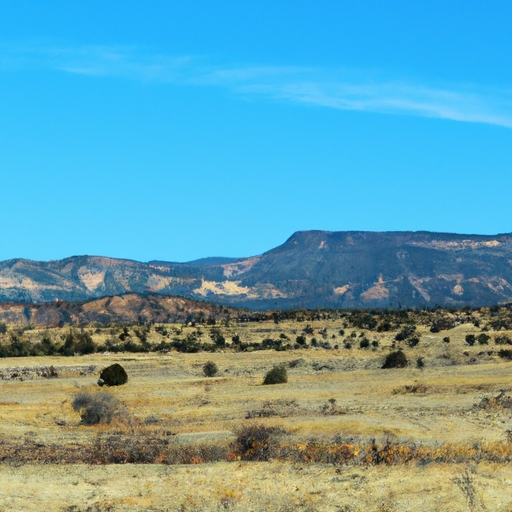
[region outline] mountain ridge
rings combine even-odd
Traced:
[[[22,258],[0,261],[0,302],[43,302],[57,300],[78,301],[128,293],[154,293],[179,296],[256,309],[280,307],[386,307],[480,306],[512,300],[512,233],[492,235],[474,235],[420,231],[392,231],[388,232],[311,230],[295,232],[282,244],[259,255],[243,258],[210,257],[183,263],[153,260],[146,263],[128,259],[84,255],[67,257],[61,260],[37,261]]]

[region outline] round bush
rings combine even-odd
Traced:
[[[216,364],[212,361],[208,361],[203,367],[203,372],[206,377],[211,377],[215,376],[218,372],[218,368]]]
[[[277,365],[279,366],[275,366],[270,370],[269,370],[265,376],[263,383],[265,385],[284,383],[287,383],[288,380],[287,375],[287,371],[286,367],[282,365]]]
[[[408,361],[403,351],[399,350],[397,351],[391,352],[387,355],[382,367],[383,369],[396,368],[402,368],[407,366]]]
[[[128,380],[128,376],[126,372],[120,364],[116,363],[108,367],[103,370],[100,375],[100,381],[103,381],[103,384],[110,386],[117,386],[125,384]]]

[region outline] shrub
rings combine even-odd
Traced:
[[[46,336],[45,335],[39,343],[35,344],[34,349],[37,351],[38,355],[53,355],[58,352],[57,348],[50,339]]]
[[[424,368],[425,364],[424,362],[424,358],[422,357],[418,357],[416,361],[416,367],[420,369]]]
[[[512,359],[512,350],[504,349],[503,349],[498,352],[499,357],[506,359]]]
[[[85,332],[83,329],[79,332],[74,331],[71,329],[65,338],[65,342],[59,350],[60,353],[65,356],[72,356],[76,353],[83,354],[90,354],[97,351],[97,347],[89,333]]]
[[[273,458],[277,455],[279,448],[279,437],[283,435],[285,431],[277,427],[267,427],[263,425],[252,425],[245,426],[236,431],[236,438],[232,446],[232,452],[235,457],[248,461],[267,461]]]
[[[126,372],[122,366],[116,363],[108,367],[103,370],[100,375],[100,381],[102,381],[101,385],[113,386],[117,386],[125,384],[128,380],[128,376]]]
[[[203,368],[203,372],[206,377],[211,377],[215,376],[218,372],[218,368],[216,364],[211,361],[209,361],[204,364]]]
[[[395,339],[397,341],[401,341],[405,340],[413,335],[416,329],[416,325],[406,325],[400,332],[396,334]]]
[[[408,362],[405,354],[400,350],[391,352],[387,355],[382,367],[382,369],[397,368],[402,368],[407,366]]]
[[[301,335],[300,335],[296,337],[296,343],[303,346],[304,345],[306,345],[306,340],[305,336]]]
[[[447,317],[443,317],[434,320],[430,329],[431,333],[437,333],[441,331],[442,330],[446,330],[453,329],[455,326],[455,321],[452,319]]]
[[[484,345],[488,344],[489,340],[490,340],[490,336],[485,333],[480,333],[477,338],[479,344]]]
[[[303,332],[304,334],[311,335],[314,333],[314,330],[308,323],[305,328],[304,326]]]
[[[92,393],[86,392],[82,392],[76,395],[72,403],[73,409],[80,414],[81,420],[84,425],[105,424],[110,424],[115,417],[127,417],[124,407],[119,403],[115,397],[108,393],[104,392]]]
[[[76,353],[83,354],[90,354],[96,352],[97,348],[90,334],[82,330],[76,336],[75,348],[74,349]]]
[[[283,365],[276,365],[272,369],[268,371],[264,378],[263,385],[267,385],[283,383],[287,383],[288,380],[286,367]]]
[[[415,335],[416,336],[413,336],[407,340],[407,345],[411,347],[415,347],[420,341],[419,337]]]
[[[369,348],[370,344],[369,340],[365,337],[361,339],[359,345],[361,349],[364,349]]]
[[[443,340],[444,343],[450,343],[450,337],[446,336],[448,337],[444,337]]]
[[[210,337],[211,339],[217,347],[223,347],[226,345],[226,341],[220,329],[216,328],[212,328],[210,332]]]
[[[475,343],[476,339],[475,335],[471,334],[467,334],[469,335],[466,335],[465,340],[468,345],[473,346]]]

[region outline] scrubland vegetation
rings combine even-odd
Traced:
[[[292,311],[245,314],[239,318],[190,318],[182,324],[161,324],[146,320],[124,325],[90,325],[40,329],[0,324],[0,510],[341,510],[345,511],[512,510],[512,451],[512,308],[504,306],[480,309],[419,311]],[[115,380],[97,382],[106,367],[115,367]],[[118,383],[119,366],[127,373]]]

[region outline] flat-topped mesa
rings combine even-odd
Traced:
[[[81,300],[128,293],[174,295],[258,309],[302,307],[395,307],[472,306],[489,305],[512,300],[512,234],[475,235],[429,232],[425,231],[411,232],[325,231],[297,231],[281,245],[260,255],[246,258],[206,258],[185,263],[158,261],[143,262],[97,256],[78,256],[47,262],[40,262],[23,259],[0,262],[0,301],[37,302],[60,300]]]

